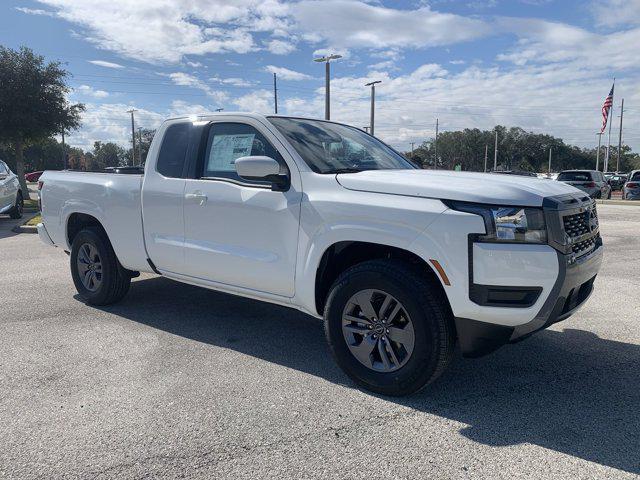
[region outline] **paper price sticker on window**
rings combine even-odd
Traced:
[[[208,160],[207,167],[207,171],[235,171],[234,161],[238,158],[251,155],[255,134],[237,134],[235,135],[214,135],[210,156]]]

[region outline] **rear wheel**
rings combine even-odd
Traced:
[[[19,190],[16,198],[16,202],[12,210],[9,212],[10,218],[14,219],[18,219],[22,218],[23,214],[24,204],[24,200],[21,192]]]
[[[120,264],[107,237],[102,230],[94,227],[89,227],[79,232],[73,240],[70,258],[70,264],[72,276],[75,286],[81,298],[88,303],[94,305],[106,305],[118,302],[125,296],[129,289],[131,278],[127,271]]]
[[[338,278],[331,289],[325,310],[325,331],[332,352],[338,364],[353,381],[364,388],[387,395],[406,395],[421,389],[439,376],[452,358],[455,339],[455,330],[451,313],[434,281],[403,262],[388,260],[376,260],[362,263],[347,270]]]

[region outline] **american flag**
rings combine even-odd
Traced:
[[[613,103],[614,90],[615,84],[613,84],[611,89],[603,104],[602,109],[602,125],[600,133],[603,133],[606,127],[608,119],[609,112]]]

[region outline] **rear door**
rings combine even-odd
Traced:
[[[165,125],[157,134],[162,138],[159,147],[153,146],[148,158],[156,158],[155,164],[148,167],[145,172],[142,191],[143,227],[146,250],[150,259],[158,270],[181,273],[184,267],[184,237],[183,204],[186,172],[190,147],[190,137],[192,130],[192,123],[183,121],[173,122]],[[153,151],[157,148],[157,153]]]
[[[228,118],[214,121],[204,133],[194,177],[186,180],[184,209],[185,229],[185,271],[187,275],[227,285],[289,297],[293,296],[301,200],[302,196],[297,168],[271,131],[257,120],[244,117],[236,117],[239,121],[232,121]],[[281,164],[281,172],[288,172],[293,177],[288,191],[274,191],[264,182],[247,181],[236,174],[234,162],[236,158],[250,155],[265,155],[275,159]]]

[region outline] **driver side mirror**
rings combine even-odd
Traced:
[[[266,181],[272,183],[272,190],[277,191],[283,191],[287,190],[290,184],[289,175],[281,173],[281,165],[275,159],[265,156],[244,156],[236,159],[234,163],[237,174],[244,179],[254,181]]]

